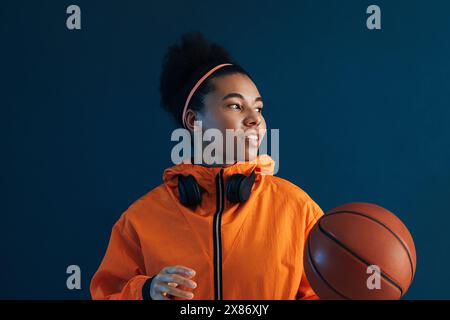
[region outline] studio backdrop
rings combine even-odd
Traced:
[[[0,6],[0,147],[1,193],[0,274],[2,299],[90,299],[89,284],[104,255],[113,224],[134,201],[162,183],[162,172],[171,164],[171,134],[177,125],[161,107],[158,86],[164,52],[186,32],[197,31],[228,49],[235,59],[250,72],[263,98],[268,128],[279,129],[278,176],[289,180],[303,189],[326,211],[340,204],[357,201],[372,202],[389,209],[403,221],[413,236],[417,252],[417,272],[405,299],[450,299],[450,241],[448,236],[450,184],[450,5],[449,1],[363,0],[239,1],[40,1],[3,1]],[[380,26],[370,28],[368,8],[373,4],[380,9]],[[67,281],[74,268],[79,268],[81,279],[80,288],[68,288]],[[80,25],[71,24],[72,4],[80,10]]]

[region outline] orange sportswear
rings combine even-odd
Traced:
[[[114,225],[107,250],[100,266],[91,281],[90,290],[93,299],[148,299],[150,280],[165,267],[179,265],[194,269],[197,273],[192,279],[198,284],[195,289],[185,287],[181,290],[193,292],[195,299],[211,300],[216,299],[272,299],[318,299],[306,278],[303,266],[303,252],[308,233],[323,213],[320,207],[301,189],[288,181],[273,175],[275,162],[269,155],[260,155],[252,162],[239,162],[227,167],[213,167],[184,163],[173,166],[164,171],[162,184],[150,191],[132,204]],[[257,175],[247,202],[234,204],[227,200],[224,190],[228,177],[236,173],[250,175],[254,169]],[[192,174],[204,191],[201,204],[193,210],[182,205],[179,201],[177,179],[178,174]]]

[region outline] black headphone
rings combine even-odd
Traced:
[[[226,185],[226,196],[229,201],[233,203],[243,203],[249,198],[253,184],[255,180],[255,171],[251,171],[253,172],[248,176],[241,174],[234,174],[228,178]],[[187,207],[195,207],[201,203],[202,197],[202,192],[200,187],[195,178],[191,175],[185,176],[180,174],[178,177],[178,187],[180,202]]]

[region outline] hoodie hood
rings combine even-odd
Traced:
[[[191,174],[203,188],[207,190],[215,187],[215,177],[223,168],[223,175],[225,180],[230,176],[237,173],[248,175],[254,170],[256,174],[267,175],[273,175],[275,166],[275,162],[267,153],[256,157],[254,161],[238,162],[232,165],[224,167],[209,167],[190,163],[190,160],[185,160],[181,163],[166,169],[163,174],[163,181],[170,186],[175,186],[178,182],[177,176],[181,174],[186,176]]]
[[[174,196],[174,201],[179,202],[178,181],[178,175],[192,175],[196,180],[202,190],[202,203],[196,208],[195,212],[200,215],[209,215],[214,212],[210,209],[216,207],[216,194],[217,190],[216,183],[216,177],[222,169],[223,171],[223,178],[225,185],[229,177],[237,173],[246,175],[250,175],[254,169],[256,175],[255,182],[252,188],[252,195],[256,194],[260,192],[259,187],[260,183],[264,176],[269,175],[273,175],[275,166],[275,161],[267,154],[257,156],[254,161],[238,162],[226,167],[209,167],[190,163],[187,159],[181,163],[166,169],[163,174],[164,185],[169,189],[169,193]],[[190,210],[178,203],[178,207],[183,211]],[[226,208],[231,204],[227,203]]]

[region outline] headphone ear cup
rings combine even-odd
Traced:
[[[241,174],[234,174],[227,180],[226,191],[227,199],[232,203],[236,203],[240,202],[239,191],[241,183],[246,177],[245,175]]]
[[[227,182],[227,186],[226,191],[228,200],[233,203],[242,203],[248,200],[251,193],[251,190],[255,180],[255,172],[253,171],[251,175],[248,177],[242,174],[235,174],[230,177]]]
[[[184,206],[189,207],[195,207],[201,203],[201,193],[200,188],[195,178],[191,175],[186,176],[178,175],[178,189],[179,193],[180,201]]]

